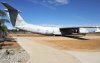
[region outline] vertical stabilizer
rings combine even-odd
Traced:
[[[19,11],[8,4],[6,3],[2,3],[7,9],[9,11],[7,11],[9,14],[10,20],[12,24],[12,25],[16,27],[17,26],[24,25],[26,23],[23,18],[19,15]]]

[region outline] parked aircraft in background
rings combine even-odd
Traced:
[[[1,2],[3,3],[2,4],[8,9],[6,10],[9,14],[10,20],[13,26],[19,29],[20,29],[33,32],[42,34],[51,35],[62,35],[62,36],[76,34],[81,34],[90,33],[85,29],[88,28],[96,28],[100,27],[100,26],[86,26],[72,27],[45,27],[47,26],[43,27],[45,26],[33,25],[25,22],[23,18],[21,17],[19,13],[21,12],[8,4],[6,3]]]

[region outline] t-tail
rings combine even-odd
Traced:
[[[3,2],[2,3],[7,9],[8,15],[9,13],[10,20],[13,26],[15,27],[25,25],[26,23],[23,18],[19,15],[20,11],[14,8],[8,4]]]

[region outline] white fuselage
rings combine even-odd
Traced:
[[[16,28],[22,29],[28,31],[36,33],[44,34],[53,35],[61,35],[60,28],[58,27],[48,27],[36,25],[34,25],[26,23],[27,24],[24,24],[20,26],[16,26]]]

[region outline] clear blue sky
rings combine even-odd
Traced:
[[[0,1],[9,3],[11,5],[17,9],[21,10],[22,12],[21,14],[24,19],[29,23],[33,24],[37,24],[41,25],[39,24],[59,25],[71,26],[75,26],[75,25],[77,26],[84,25],[88,26],[86,25],[100,25],[100,0],[0,0]],[[6,7],[3,7],[0,3],[0,9],[4,9]]]

